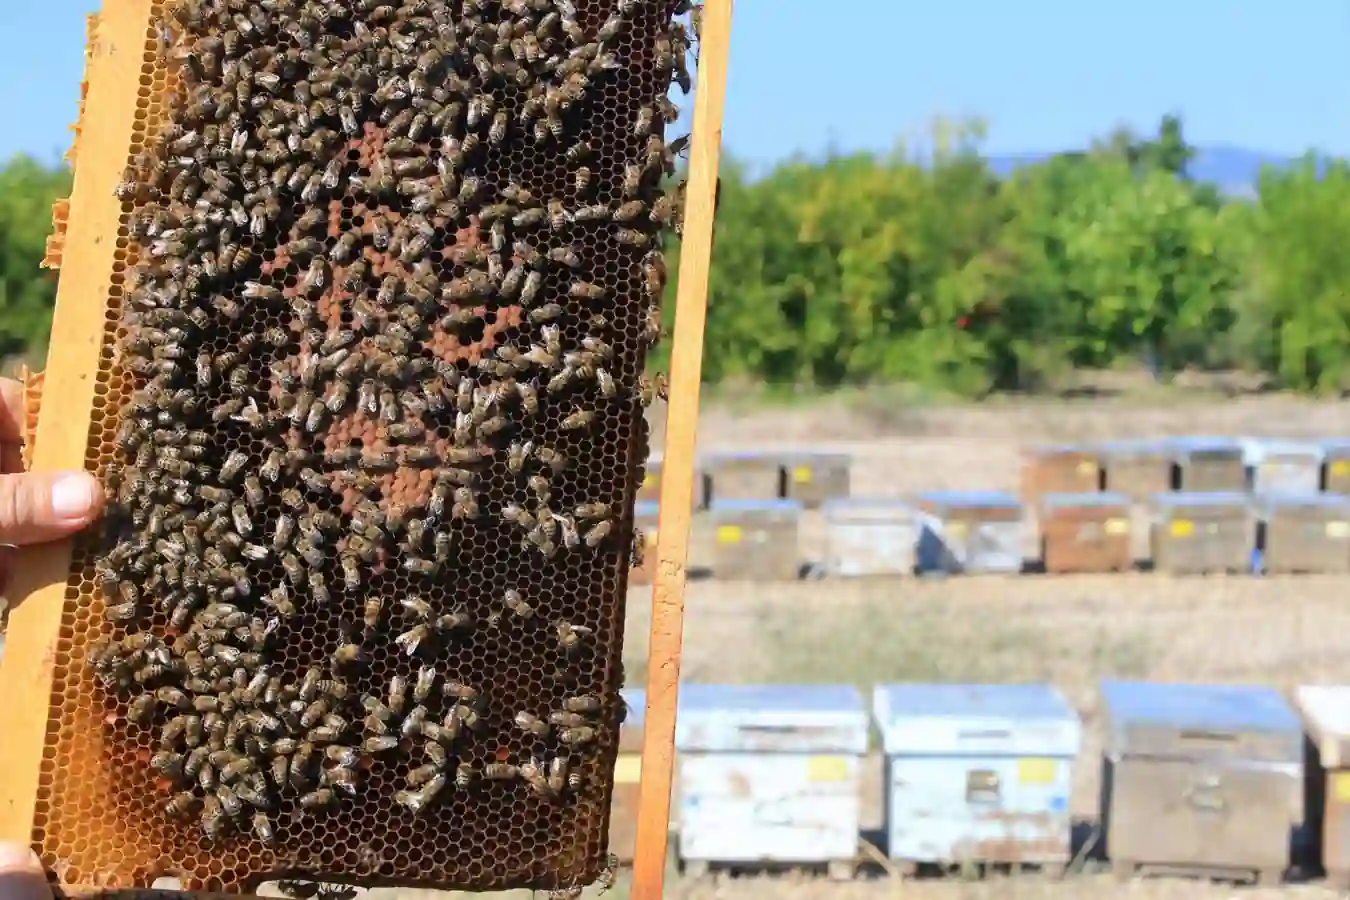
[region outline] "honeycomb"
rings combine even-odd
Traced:
[[[117,195],[122,205],[86,459],[111,498],[104,526],[74,542],[32,838],[56,883],[106,889],[143,888],[168,875],[190,890],[243,891],[277,878],[447,888],[572,890],[605,874],[611,781],[621,719],[623,604],[633,548],[632,504],[647,453],[645,353],[659,335],[663,236],[679,209],[679,192],[668,187],[683,140],[666,142],[672,81],[688,90],[688,0],[191,0],[155,2],[146,21],[136,122]]]

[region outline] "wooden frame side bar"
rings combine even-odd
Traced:
[[[663,893],[674,760],[674,740],[680,669],[688,541],[693,495],[693,474],[700,396],[701,368],[730,37],[733,0],[707,0],[703,5],[693,120],[671,358],[669,393],[659,508],[657,560],[653,583],[643,750],[631,900],[660,900]]]
[[[84,468],[114,262],[123,208],[114,193],[125,167],[133,133],[151,8],[149,0],[119,0],[107,4],[91,35],[87,66],[88,91],[80,125],[80,165],[74,179],[46,373],[44,396],[32,467],[36,472]],[[12,602],[4,659],[0,667],[0,718],[5,730],[0,746],[0,839],[31,843],[38,792],[72,546],[69,540],[23,549],[8,593]]]

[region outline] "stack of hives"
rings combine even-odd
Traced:
[[[666,142],[672,79],[688,89],[689,32],[674,20],[690,3],[434,0],[393,2],[185,0],[108,10],[100,40],[145,42],[145,67],[105,69],[134,110],[126,164],[116,195],[121,209],[89,448],[111,495],[106,534],[81,543],[72,564],[36,828],[45,861],[62,863],[66,880],[131,886],[153,871],[180,871],[186,886],[235,885],[257,873],[287,869],[478,888],[568,886],[593,879],[605,864],[605,815],[620,721],[620,639],[635,460],[646,454],[644,352],[658,337],[665,269],[660,246],[680,203],[666,188],[683,141]],[[96,784],[113,785],[94,811],[87,802]]]

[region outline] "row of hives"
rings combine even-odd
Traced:
[[[1035,505],[1044,493],[1122,493],[1137,503],[1167,492],[1239,492],[1291,494],[1350,493],[1350,439],[1298,440],[1259,438],[1179,437],[1155,440],[1127,440],[1077,445],[1065,444],[1029,447],[1024,454],[1022,500]],[[831,499],[850,496],[851,457],[841,452],[755,451],[708,454],[697,461],[695,506],[701,510],[726,500],[792,500],[814,509]],[[651,458],[638,500],[655,501],[659,498],[661,457]]]
[[[830,577],[903,576],[913,574],[1008,573],[1043,571],[1055,573],[1125,572],[1140,567],[1170,574],[1244,573],[1341,573],[1350,571],[1350,496],[1335,494],[1250,494],[1234,492],[1174,492],[1155,495],[1144,511],[1137,511],[1127,495],[1109,492],[1042,494],[1038,508],[1031,510],[1013,494],[994,491],[942,491],[905,498],[837,498],[823,503],[824,550],[820,560],[808,560],[801,547],[805,508],[798,500],[715,501],[694,519],[695,545],[710,548],[702,562],[718,579],[785,580],[818,573]],[[635,521],[650,543],[656,536],[658,505],[643,501],[636,506]],[[647,578],[649,562],[633,576]]]
[[[1340,883],[1350,880],[1350,835],[1341,824],[1350,816],[1350,686],[1299,687],[1291,702],[1275,689],[1251,686],[1104,681],[1100,687],[1103,727],[1099,816],[1092,847],[1076,841],[1070,798],[1074,767],[1098,762],[1079,759],[1083,731],[1078,715],[1055,688],[1045,685],[894,684],[875,688],[870,714],[859,691],[847,686],[682,686],[677,735],[679,794],[675,819],[680,860],[687,872],[772,866],[823,867],[836,876],[852,875],[859,864],[862,765],[874,724],[885,756],[884,837],[888,869],[905,875],[921,865],[954,866],[1012,863],[1061,872],[1077,857],[1104,853],[1121,876],[1150,871],[1179,871],[1272,882],[1321,870]],[[620,756],[610,843],[619,856],[631,856],[636,790],[637,757]],[[640,707],[640,691],[628,701]]]

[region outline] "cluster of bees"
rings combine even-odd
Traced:
[[[148,729],[158,743],[150,767],[169,784],[168,814],[196,818],[209,841],[239,830],[274,845],[278,823],[333,809],[359,795],[370,768],[392,756],[409,772],[391,800],[409,815],[423,814],[448,793],[514,782],[540,802],[556,804],[583,786],[582,763],[605,744],[624,713],[615,682],[567,683],[528,710],[494,699],[493,674],[459,671],[454,648],[515,628],[541,629],[551,654],[522,667],[565,666],[579,655],[614,656],[595,632],[610,610],[587,626],[515,588],[447,604],[461,572],[476,561],[465,535],[507,533],[509,552],[547,567],[590,554],[626,562],[639,542],[622,542],[630,483],[595,487],[593,456],[614,415],[644,441],[642,412],[654,389],[639,373],[645,348],[658,339],[665,276],[660,237],[678,215],[678,194],[664,189],[684,143],[663,138],[677,111],[664,94],[673,81],[688,89],[686,0],[617,0],[580,13],[572,0],[176,0],[162,22],[162,54],[178,79],[166,127],[132,161],[120,187],[137,260],[129,275],[117,362],[135,381],[116,436],[124,461],[110,470],[112,544],[97,566],[114,635],[89,649],[89,663],[132,729]],[[593,113],[617,80],[651,86],[625,121],[596,126]],[[515,758],[473,752],[475,744],[531,749]],[[524,171],[501,162],[523,154],[544,162]],[[316,622],[341,621],[336,633],[302,636]],[[650,66],[656,76],[630,77],[632,65]]]

